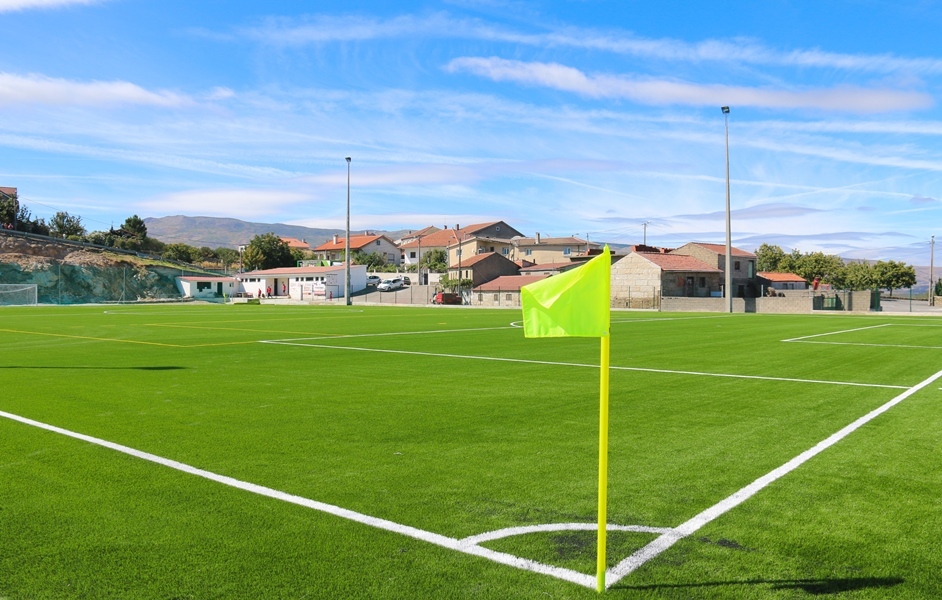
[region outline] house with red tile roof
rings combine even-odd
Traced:
[[[451,236],[444,239],[447,243],[444,248],[448,254],[448,264],[452,265],[458,262],[460,256],[464,261],[474,255],[495,252],[507,258],[511,257],[514,246],[512,240],[516,237],[522,237],[521,233],[503,221],[474,224],[466,227],[447,230],[451,232]]]
[[[312,246],[304,240],[290,237],[285,237],[283,236],[279,238],[288,244],[290,249],[296,249],[304,251],[310,251]]]
[[[558,237],[543,237],[538,231],[534,237],[522,237],[513,239],[514,249],[510,256],[513,260],[524,259],[540,264],[567,260],[571,257],[586,255],[590,249],[598,249],[600,245],[574,236]]]
[[[358,251],[367,255],[375,253],[384,259],[386,264],[399,265],[401,254],[394,241],[384,235],[368,234],[350,235],[350,243],[351,253]],[[345,243],[345,238],[334,235],[332,239],[314,249],[315,258],[336,262],[344,261]]]
[[[693,256],[673,254],[631,252],[612,265],[612,276],[611,289],[613,305],[633,307],[657,307],[660,297],[669,296],[694,297],[710,297],[721,293],[724,274],[722,270]]]
[[[808,289],[808,281],[802,277],[793,273],[771,272],[758,272],[757,277],[759,282],[766,290],[770,289],[779,290],[804,290]]]
[[[501,276],[473,288],[471,304],[482,306],[509,306],[520,307],[520,289],[528,284],[544,279],[549,276],[541,273],[531,275],[509,275]]]
[[[755,254],[731,246],[731,284],[734,297],[756,297],[759,293],[759,287],[756,277],[756,268],[757,258]],[[671,251],[670,255],[683,255],[692,256],[708,264],[718,268],[725,273],[726,252],[724,244],[718,244],[691,242]]]
[[[471,279],[473,288],[501,276],[508,275],[518,275],[519,269],[515,263],[496,252],[489,252],[471,256],[448,267],[448,278],[453,279]]]

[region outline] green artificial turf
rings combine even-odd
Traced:
[[[0,410],[242,480],[449,537],[461,538],[510,527],[596,521],[598,437],[598,339],[523,339],[519,311],[455,308],[166,305],[162,306],[5,308],[0,311]],[[593,590],[233,488],[8,419],[0,420],[0,598],[498,598],[593,597]],[[941,321],[925,318],[870,316],[686,315],[615,311],[612,324],[609,524],[676,527],[942,369]],[[942,595],[937,535],[941,505],[939,383],[926,388],[619,581],[607,594],[619,597],[714,598],[815,596],[928,598]],[[594,575],[595,533],[557,530],[484,542],[486,548]],[[613,566],[656,536],[613,531],[610,535],[608,563]]]

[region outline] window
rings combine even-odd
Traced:
[[[502,255],[504,256],[508,256],[509,254],[509,248],[505,247],[503,248],[502,249]]]
[[[529,249],[529,248],[525,250],[525,256],[532,256],[532,249]]]
[[[505,297],[505,300],[510,301],[512,300],[512,294],[508,293]]]
[[[571,248],[569,247],[565,247],[563,250],[563,255],[565,256],[569,256],[571,253]]]
[[[415,257],[416,259],[416,253],[417,252],[414,251],[410,252],[410,258],[414,259]]]
[[[197,291],[202,291],[211,289],[212,285],[211,282],[197,282]]]
[[[699,280],[699,287],[704,288],[702,287],[706,287],[706,278],[704,277],[700,277]]]
[[[479,302],[483,302],[483,293],[479,293],[478,296],[478,300]]]
[[[378,246],[380,245],[381,240],[376,240],[375,245]]]
[[[489,251],[492,252],[496,251],[495,250],[495,247],[493,246],[491,246]]]
[[[493,296],[493,300],[496,302],[499,301],[499,293],[495,293]]]
[[[738,270],[737,271],[741,269],[740,261],[735,261],[734,264],[734,270]]]
[[[751,278],[755,276],[755,262],[750,260],[749,262],[748,260],[748,277]]]

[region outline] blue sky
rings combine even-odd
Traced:
[[[848,258],[895,259],[922,266],[929,263],[929,241],[942,214],[941,7],[939,2],[839,1],[660,2],[620,1],[287,2],[106,0],[0,0],[3,51],[0,55],[0,185],[15,186],[35,216],[49,217],[60,209],[81,216],[88,230],[105,229],[132,214],[151,217],[185,214],[342,229],[346,197],[346,156],[352,156],[352,228],[389,230],[504,220],[527,235],[576,236],[602,241],[678,246],[689,241],[724,241],[725,139],[721,106],[728,105],[733,243],[749,250],[765,242],[806,251],[821,250]]]

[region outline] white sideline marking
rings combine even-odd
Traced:
[[[736,492],[720,502],[702,512],[640,549],[608,571],[606,585],[609,587],[667,549],[680,539],[690,535],[703,526],[744,502],[773,482],[794,470],[809,460],[842,440],[861,427],[892,408],[910,396],[931,384],[942,376],[941,370],[927,379],[902,393],[883,405],[861,417],[806,451]]]
[[[545,564],[479,546],[471,537],[461,540],[357,512],[211,472],[182,463],[105,440],[68,430],[0,410],[0,416],[15,421],[100,446],[173,469],[245,491],[308,508],[377,528],[403,535],[442,547],[521,569],[553,577],[591,588],[596,586],[595,577],[572,570]]]
[[[299,343],[306,338],[299,338],[294,340],[259,340],[260,343],[340,350],[401,354],[433,357],[454,358],[558,366],[567,366],[598,369],[599,365],[595,364],[562,362],[500,357],[494,357],[386,349],[381,349],[321,344]],[[610,370],[615,370],[669,374],[759,380],[848,386],[893,389],[908,389],[907,386],[805,379],[766,376],[714,373],[621,366],[610,366]],[[308,339],[325,339],[323,338],[307,338]]]

